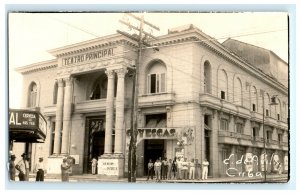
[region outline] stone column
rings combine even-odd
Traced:
[[[114,71],[112,70],[108,70],[104,73],[106,73],[108,77],[107,89],[106,106],[106,116],[105,135],[105,146],[104,155],[111,155],[112,153],[112,133],[114,110]]]
[[[126,68],[122,68],[117,70],[116,71],[116,72],[118,76],[117,90],[116,103],[116,110],[115,137],[115,147],[114,152],[116,155],[123,156],[123,151],[122,147],[123,143],[123,134],[125,130],[124,127],[124,109],[125,85],[125,75],[127,72]]]
[[[214,177],[218,177],[219,174],[220,176],[219,167],[219,152],[218,137],[219,125],[220,121],[219,119],[219,115],[218,111],[215,110],[213,114],[212,123],[212,128],[210,140],[211,140],[210,142],[211,150],[210,148],[211,157],[210,162],[212,173],[210,174]]]
[[[58,86],[57,95],[56,114],[55,129],[54,148],[53,154],[57,155],[60,154],[61,148],[61,140],[60,142],[61,137],[63,113],[64,95],[64,84],[63,79],[59,79],[57,80]]]
[[[70,134],[71,126],[71,122],[72,104],[72,94],[73,82],[73,78],[70,77],[65,79],[65,93],[64,104],[63,123],[63,128],[62,141],[62,145],[61,154],[67,155],[68,153],[69,155]]]

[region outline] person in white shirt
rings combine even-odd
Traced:
[[[158,181],[160,181],[161,177],[161,165],[162,165],[160,160],[158,158],[154,164],[155,174],[157,182]]]
[[[182,161],[180,157],[176,158],[178,159],[177,162],[177,179],[180,180],[182,179]]]
[[[19,177],[19,181],[28,181],[29,177],[26,175],[29,174],[29,164],[27,160],[27,155],[28,154],[24,153],[20,156],[22,156],[22,160],[19,161],[15,167],[19,172],[18,177]]]
[[[184,161],[182,163],[182,169],[183,175],[183,179],[186,180],[188,179],[187,172],[188,174],[188,165],[187,158],[184,158]]]
[[[92,164],[92,174],[95,175],[96,174],[96,170],[97,164],[98,162],[96,158],[94,157],[91,162]]]
[[[203,181],[205,179],[207,179],[208,171],[209,162],[208,162],[206,158],[205,158],[203,162],[202,163],[202,177]]]
[[[36,181],[44,181],[45,166],[44,165],[43,159],[44,158],[40,157],[38,162],[37,162],[35,166],[36,176]]]
[[[190,163],[189,177],[190,181],[191,179],[194,180],[195,178],[195,166],[194,159],[192,159]]]

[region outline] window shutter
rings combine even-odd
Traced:
[[[165,77],[165,73],[162,73],[161,76],[161,92],[166,92],[165,85],[166,87]]]

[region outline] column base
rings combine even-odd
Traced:
[[[47,174],[61,174],[61,167],[62,161],[65,156],[59,155],[53,155],[48,157]]]
[[[107,155],[104,157],[101,156],[98,160],[98,176],[102,177],[115,178],[122,178],[124,175],[124,157],[122,158],[117,158],[114,156],[112,154],[110,158],[108,158]]]

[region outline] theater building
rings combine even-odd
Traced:
[[[62,157],[70,154],[75,160],[72,170],[72,174],[84,174],[91,173],[91,161],[94,156],[98,159],[98,176],[109,176],[124,177],[127,173],[129,138],[128,131],[130,127],[132,107],[133,74],[136,65],[139,65],[138,123],[137,158],[137,176],[145,176],[148,159],[184,157],[201,161],[206,157],[209,162],[209,177],[236,176],[241,172],[262,172],[266,169],[270,173],[277,171],[278,161],[282,164],[284,172],[288,172],[288,138],[289,134],[288,121],[288,64],[271,51],[228,38],[222,45],[192,25],[169,29],[167,34],[150,43],[159,49],[144,48],[142,54],[142,64],[137,64],[137,55],[138,43],[120,34],[111,35],[50,50],[55,59],[41,62],[18,68],[17,71],[23,75],[23,108],[40,111],[47,120],[47,134],[45,143],[29,145],[32,164],[38,157],[43,156],[48,169],[48,173],[59,174]],[[14,143],[13,152],[22,152],[25,145]],[[264,150],[266,150],[266,166],[264,162]]]

